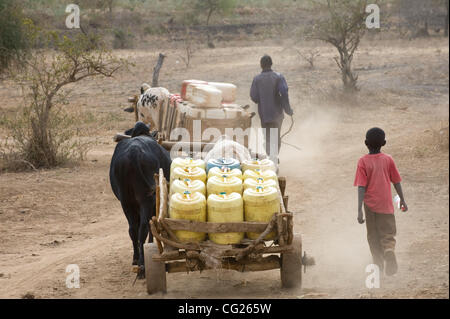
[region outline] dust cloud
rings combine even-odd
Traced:
[[[346,136],[345,117],[348,111],[344,108],[320,105],[307,105],[304,112],[294,119],[294,128],[284,141],[302,149],[300,150],[283,143],[280,155],[280,176],[287,176],[288,184],[287,192],[291,202],[300,203],[288,209],[295,213],[295,232],[301,234],[303,242],[303,250],[315,259],[316,265],[307,269],[307,273],[304,277],[304,292],[323,293],[325,297],[333,298],[338,291],[347,290],[360,294],[368,291],[366,287],[366,268],[372,261],[366,238],[366,225],[359,225],[356,220],[357,214],[357,193],[353,185],[354,171],[358,158],[362,155],[361,136]],[[290,120],[286,118],[283,133],[287,128]]]

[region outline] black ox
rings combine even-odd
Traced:
[[[134,251],[132,264],[139,266],[138,278],[143,278],[145,273],[144,270],[144,259],[143,246],[149,233],[149,222],[151,217],[155,215],[155,191],[156,187],[154,179],[154,174],[159,172],[160,167],[164,170],[164,175],[169,181],[170,177],[170,169],[171,161],[169,152],[159,145],[150,134],[148,126],[141,122],[137,122],[132,132],[132,138],[122,140],[117,144],[111,161],[110,170],[110,181],[113,192],[120,202],[129,224],[129,234],[132,241]],[[149,241],[153,243],[153,237],[150,231]]]

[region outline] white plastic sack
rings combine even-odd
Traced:
[[[230,139],[226,136],[222,136],[215,144],[213,148],[208,152],[204,159],[205,162],[207,162],[211,159],[228,158],[233,158],[239,160],[241,163],[246,160],[250,160],[251,156],[249,150],[244,146]]]

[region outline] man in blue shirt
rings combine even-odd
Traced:
[[[266,153],[273,159],[277,159],[281,144],[280,133],[282,124],[284,117],[284,112],[292,117],[293,111],[290,106],[288,92],[288,87],[285,78],[279,73],[275,72],[271,69],[272,65],[272,60],[270,56],[264,55],[260,61],[262,72],[254,77],[250,92],[250,96],[253,102],[258,104],[258,112],[261,120],[261,124],[265,137],[265,143]],[[275,133],[278,138],[274,137],[270,137]],[[278,145],[274,144],[278,141]]]

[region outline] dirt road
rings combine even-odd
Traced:
[[[131,59],[137,63],[133,73],[121,74],[115,81],[99,80],[87,82],[74,93],[71,104],[92,115],[93,119],[79,124],[92,132],[97,145],[88,155],[88,160],[80,165],[50,170],[0,174],[0,298],[19,298],[29,292],[37,298],[348,298],[448,298],[449,269],[448,260],[449,227],[448,222],[448,149],[440,149],[438,139],[441,122],[448,127],[448,41],[432,39],[398,43],[365,43],[356,59],[357,67],[369,66],[360,73],[362,89],[356,104],[338,103],[333,97],[333,90],[324,89],[340,83],[332,61],[333,51],[327,47],[319,47],[322,53],[315,70],[311,70],[298,60],[295,52],[280,46],[221,48],[199,52],[190,70],[181,70],[174,51],[170,53],[161,75],[161,82],[175,93],[182,78],[212,79],[235,82],[239,88],[239,103],[248,104],[249,74],[258,73],[258,57],[265,52],[273,55],[276,68],[284,73],[290,85],[292,103],[296,111],[296,126],[285,141],[301,147],[301,152],[284,144],[281,153],[281,174],[288,177],[287,191],[290,196],[290,209],[295,212],[295,231],[302,234],[304,249],[316,259],[317,265],[307,270],[301,290],[283,290],[280,286],[279,271],[268,271],[264,273],[240,273],[229,271],[208,271],[200,273],[168,275],[168,292],[164,295],[147,296],[143,280],[133,285],[135,275],[130,272],[132,251],[125,217],[111,191],[108,178],[109,162],[115,145],[110,137],[131,125],[133,119],[120,110],[126,97],[137,89],[143,79],[149,78],[152,63],[158,52],[133,52]],[[383,278],[379,289],[367,289],[365,268],[371,262],[364,227],[356,222],[356,189],[352,186],[357,159],[367,151],[363,143],[365,131],[373,125],[386,129],[388,143],[384,150],[393,156],[402,175],[405,195],[410,210],[406,213],[397,212],[399,274],[393,277]],[[66,266],[70,264],[78,264],[81,272],[81,289],[66,289]],[[0,108],[7,113],[14,109],[19,99],[7,86],[0,88],[0,96],[5,102]],[[236,59],[237,49],[242,57]]]

